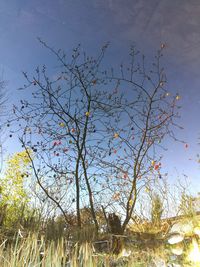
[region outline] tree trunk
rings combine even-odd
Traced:
[[[120,218],[114,213],[110,214],[109,214],[108,218],[109,226],[110,233],[112,234],[112,243],[111,248],[113,253],[115,254],[119,254],[121,252],[123,245],[123,239],[121,235],[124,233],[122,232],[124,232],[122,227]]]
[[[79,166],[80,158],[80,154],[79,152],[78,158],[76,164],[76,171],[75,175],[76,183],[76,207],[77,221],[77,225],[80,229],[81,227],[81,221],[80,206],[80,193],[79,178]]]

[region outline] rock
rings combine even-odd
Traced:
[[[184,239],[184,235],[177,232],[176,233],[172,233],[169,237],[168,239],[168,243],[172,245],[175,244],[182,242]]]

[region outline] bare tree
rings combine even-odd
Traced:
[[[150,180],[162,178],[161,165],[161,151],[163,147],[162,142],[167,135],[176,140],[173,130],[177,116],[176,109],[176,102],[180,99],[179,95],[171,96],[166,87],[166,76],[160,62],[164,45],[159,50],[152,65],[145,62],[145,57],[140,55],[132,46],[130,53],[130,62],[129,66],[120,65],[120,71],[115,71],[111,68],[106,70],[102,63],[107,45],[103,46],[98,58],[89,57],[82,51],[80,46],[73,50],[71,59],[66,60],[66,55],[61,51],[56,51],[40,40],[40,42],[56,56],[60,65],[59,73],[48,73],[46,66],[36,68],[36,75],[31,78],[28,74],[24,73],[27,83],[23,89],[32,91],[32,97],[26,100],[21,100],[21,105],[12,109],[19,122],[19,126],[25,128],[19,139],[27,151],[31,148],[35,153],[34,159],[30,155],[33,169],[38,183],[46,195],[61,211],[65,215],[65,210],[76,210],[77,226],[81,227],[81,208],[89,206],[92,219],[97,231],[99,227],[96,212],[102,205],[104,212],[121,212],[123,216],[122,233],[126,229],[136,206],[137,199],[139,194]]]

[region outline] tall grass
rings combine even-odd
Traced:
[[[54,240],[46,242],[44,238],[39,238],[38,234],[28,234],[27,238],[22,238],[18,235],[15,240],[15,241],[11,243],[6,240],[0,245],[0,266],[3,267],[110,267],[114,266],[123,267],[147,267],[147,257],[144,261],[141,256],[140,259],[138,253],[133,254],[131,257],[127,258],[122,257],[121,255],[119,256],[104,253],[98,254],[96,253],[93,244],[86,241],[82,243],[76,243],[72,248],[64,242],[63,238],[56,242]]]
[[[45,244],[44,238],[38,239],[38,234],[30,234],[25,238],[21,238],[18,235],[14,243],[8,244],[6,240],[0,245],[0,266],[3,267],[44,267],[60,267],[66,265],[67,255],[64,248],[64,240],[62,239],[57,242],[52,241]]]
[[[167,254],[171,251],[169,249],[166,253],[166,248],[164,244],[156,248],[147,249],[133,245],[129,245],[129,247],[123,248],[121,253],[118,255],[114,255],[110,252],[97,252],[94,247],[94,243],[87,241],[72,243],[74,242],[65,242],[64,238],[60,238],[59,240],[48,240],[40,234],[29,233],[26,237],[22,237],[18,234],[13,241],[5,240],[0,244],[0,267],[149,267],[166,266],[163,262],[167,262],[169,258]],[[185,264],[180,266],[195,266],[183,263]],[[129,250],[131,253],[129,256]]]

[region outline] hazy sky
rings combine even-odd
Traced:
[[[188,142],[189,147],[186,151],[183,145],[178,143],[168,142],[168,150],[163,161],[163,168],[171,173],[171,177],[175,178],[179,175],[181,179],[183,173],[189,176],[196,191],[200,191],[200,165],[195,160],[200,148],[198,137],[200,137],[200,75],[200,0],[194,0],[77,0],[0,0],[0,71],[2,78],[8,81],[7,89],[10,95],[10,103],[14,99],[13,95],[20,97],[15,89],[25,84],[21,71],[33,71],[38,64],[46,63],[47,65],[52,63],[50,55],[38,42],[36,37],[40,37],[50,45],[56,48],[63,48],[67,53],[80,42],[89,53],[99,52],[98,50],[107,40],[112,44],[108,52],[111,61],[117,58],[121,63],[130,45],[134,44],[152,59],[160,43],[166,43],[167,47],[165,54],[165,64],[170,88],[176,95],[177,91],[181,96],[181,117],[180,124],[184,126],[184,130],[177,133],[178,137],[183,138]],[[9,145],[14,141],[8,140]]]

